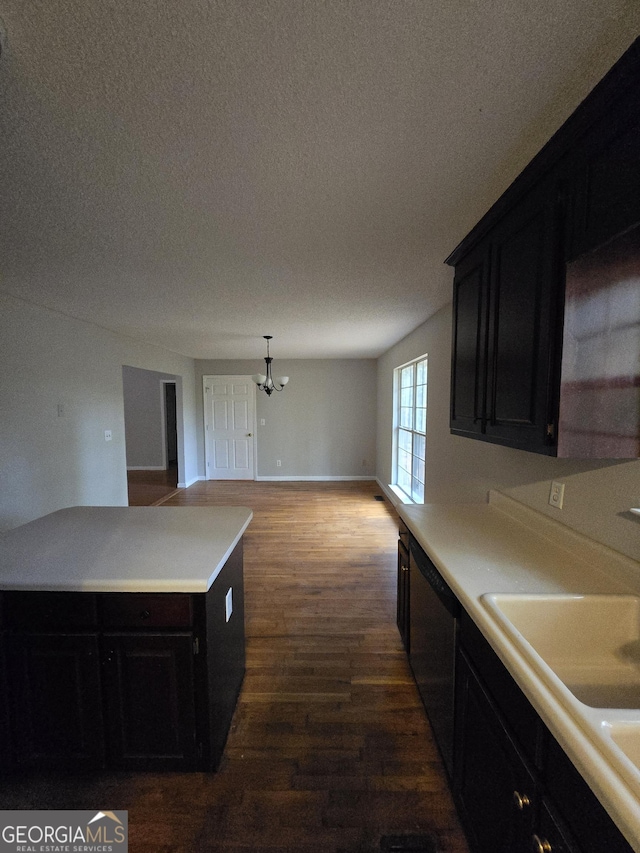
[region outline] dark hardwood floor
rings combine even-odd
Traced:
[[[244,505],[252,508],[255,516],[245,536],[247,671],[222,764],[217,774],[146,773],[32,774],[2,782],[0,808],[128,809],[131,853],[241,853],[361,853],[379,851],[382,835],[432,835],[441,853],[467,853],[444,773],[395,625],[397,519],[390,504],[373,499],[379,490],[373,483],[254,483],[206,482],[178,492],[165,502],[166,506]]]

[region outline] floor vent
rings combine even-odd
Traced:
[[[379,501],[384,501],[384,497],[381,495],[374,495],[374,500]]]
[[[381,837],[380,847],[381,853],[438,853],[438,846],[433,836],[429,835],[391,835]]]

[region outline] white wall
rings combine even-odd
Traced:
[[[452,435],[449,431],[449,402],[451,323],[451,305],[440,311],[378,359],[377,446],[377,477],[385,485],[391,482],[391,465],[394,368],[425,353],[429,356],[428,381],[426,502],[486,502],[488,489],[497,489],[583,533],[636,559],[640,559],[640,522],[627,512],[631,506],[640,506],[640,461],[555,459]],[[566,484],[563,511],[547,505],[551,480],[560,480]]]
[[[127,505],[127,496],[122,369],[124,364],[179,376],[178,404],[182,403],[184,418],[178,428],[179,466],[185,480],[192,483],[197,477],[197,465],[194,367],[190,359],[110,333],[97,327],[6,296],[0,296],[0,530],[6,530],[63,507],[75,505]],[[112,442],[105,442],[104,430],[112,430]]]
[[[375,473],[376,391],[376,361],[371,359],[289,360],[274,360],[274,375],[289,375],[290,381],[284,391],[269,396],[258,390],[256,408],[258,477],[373,477]],[[252,360],[196,360],[199,430],[199,470],[204,471],[204,452],[202,396],[202,375],[219,374],[251,375],[264,369],[264,361]],[[276,459],[281,459],[281,467],[276,466]],[[259,426],[261,418],[265,420],[265,426]]]
[[[146,469],[163,468],[166,464],[164,394],[163,380],[175,381],[177,377],[173,375],[126,366],[122,367],[127,469],[141,468]]]

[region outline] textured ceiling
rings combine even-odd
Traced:
[[[640,32],[640,3],[631,0],[167,0],[0,0],[7,37],[0,65],[0,291],[197,358],[262,358],[264,334],[272,334],[274,357],[376,357],[450,299],[451,272],[442,261],[498,195]]]

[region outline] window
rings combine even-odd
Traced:
[[[396,369],[395,374],[396,413],[395,422],[395,450],[394,481],[402,496],[415,503],[424,503],[426,444],[427,369],[427,357],[424,356],[414,362]]]

